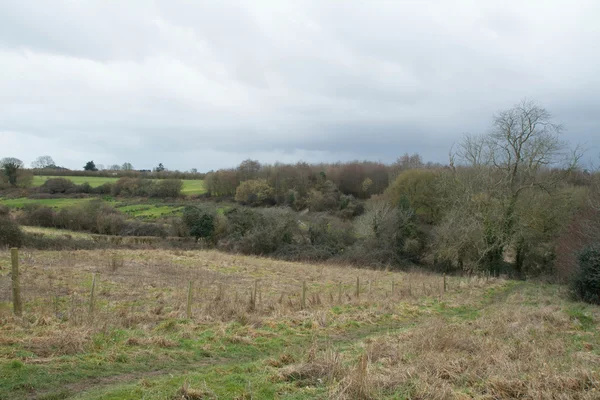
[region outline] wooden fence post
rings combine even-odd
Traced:
[[[93,314],[95,305],[95,295],[96,277],[96,273],[93,274],[91,290],[90,294],[89,311],[90,315]]]
[[[254,289],[254,296],[253,307],[255,310],[257,306],[258,294],[258,280],[255,280]]]
[[[16,316],[22,316],[22,307],[20,287],[19,267],[18,248],[11,248],[11,254],[12,270],[11,274],[12,280],[13,304],[13,311]]]
[[[357,275],[356,286],[356,297],[358,300],[360,293],[360,281],[358,276]]]
[[[302,285],[301,302],[301,308],[304,310],[306,307],[306,281],[303,281]]]
[[[190,279],[188,287],[187,301],[186,314],[187,319],[191,319],[192,315],[192,282]]]
[[[341,280],[338,284],[338,304],[341,304],[342,298],[342,284]]]
[[[447,290],[447,282],[446,273],[444,273],[443,276],[443,289],[445,293]]]

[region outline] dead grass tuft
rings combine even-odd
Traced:
[[[280,357],[276,359],[269,359],[265,361],[267,365],[268,365],[275,368],[281,368],[285,366],[289,365],[295,362],[295,357],[292,355],[288,353],[283,353],[285,354],[280,355]]]
[[[285,381],[294,382],[299,386],[312,386],[335,382],[345,375],[345,370],[343,366],[341,354],[330,349],[319,352],[313,356],[309,355],[308,360],[305,362],[285,366],[279,371],[278,378]]]
[[[47,331],[45,335],[33,337],[23,344],[25,348],[40,357],[44,357],[68,355],[82,353],[86,351],[86,347],[91,341],[90,330],[60,330]]]
[[[172,398],[174,400],[195,400],[218,399],[214,392],[204,385],[204,387],[200,389],[195,389],[191,388],[187,379],[179,390],[176,393]]]
[[[129,337],[125,342],[126,345],[133,346],[154,346],[164,348],[171,348],[179,346],[177,343],[161,336],[154,336],[156,337],[147,338]]]

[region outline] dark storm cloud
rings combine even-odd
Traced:
[[[428,160],[445,162],[449,148],[464,132],[479,133],[489,128],[492,114],[527,97],[548,108],[566,128],[566,140],[586,143],[592,154],[600,153],[600,120],[599,29],[600,5],[595,1],[442,1],[308,1],[286,2],[258,1],[116,1],[2,1],[0,10],[0,156],[16,156],[29,161],[42,154],[51,154],[58,163],[78,169],[88,158],[105,165],[130,161],[138,168],[150,168],[160,162],[172,168],[205,170],[232,166],[249,156],[265,162],[305,160],[309,162],[366,159],[389,162],[405,152],[419,152]]]

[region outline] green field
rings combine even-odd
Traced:
[[[156,219],[169,216],[180,216],[184,207],[178,205],[143,203],[135,204],[116,202],[110,202],[111,206],[131,217],[143,219]],[[98,198],[92,198],[74,199],[70,198],[42,199],[16,198],[18,199],[0,199],[0,204],[12,208],[21,209],[28,205],[36,204],[59,209],[62,208],[76,206]]]
[[[184,208],[180,206],[173,206],[157,204],[135,204],[133,205],[127,205],[121,207],[117,205],[116,208],[120,211],[132,217],[146,219],[155,219],[167,216],[179,216]]]
[[[22,208],[28,205],[34,204],[38,204],[44,206],[56,208],[72,207],[83,203],[92,200],[92,198],[85,198],[81,199],[75,198],[66,198],[44,199],[17,198],[15,199],[0,199],[0,204],[4,205],[11,208]]]
[[[75,176],[66,176],[62,177],[56,176],[34,176],[32,186],[37,187],[42,185],[47,179],[62,178],[69,179],[75,184],[80,185],[86,182],[90,184],[93,187],[97,187],[107,183],[115,183],[120,178],[114,177],[97,177]],[[206,193],[203,180],[183,180],[183,186],[182,193],[185,195],[196,195]]]
[[[296,263],[208,251],[144,250],[45,251],[29,250],[22,252],[21,284],[24,309],[23,317],[13,317],[10,297],[0,298],[0,399],[337,399],[597,399],[600,388],[600,307],[570,301],[565,287],[531,282],[427,274]],[[0,282],[10,288],[10,268],[1,268]],[[0,250],[0,265],[10,265],[10,252]]]
[[[80,185],[86,182],[90,184],[93,187],[97,187],[102,185],[106,183],[112,183],[116,182],[120,178],[102,177],[96,177],[74,176],[63,176],[65,177],[57,176],[34,176],[32,186],[36,187],[40,186],[45,182],[50,179],[63,178],[67,179],[71,181],[76,185]]]

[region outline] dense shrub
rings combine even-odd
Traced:
[[[106,195],[113,193],[115,185],[110,183],[105,183],[101,185],[91,189],[91,193]]]
[[[131,178],[125,177],[118,180],[112,187],[112,194],[116,196],[120,195],[127,196],[149,196],[150,188],[152,184],[152,180],[137,178]]]
[[[167,179],[154,181],[149,179],[133,178],[124,177],[118,180],[115,184],[111,186],[111,194],[117,196],[119,195],[124,196],[150,197],[165,198],[172,198],[179,197],[184,183],[178,179]],[[101,191],[106,191],[109,187],[103,187]]]
[[[600,304],[600,245],[596,245],[585,248],[578,256],[579,263],[579,270],[572,279],[571,284],[572,293],[575,299],[595,304]]]
[[[422,169],[413,169],[401,173],[390,186],[386,189],[385,194],[386,199],[393,205],[397,205],[402,197],[406,197],[419,215],[422,215],[425,221],[430,223],[439,222],[442,216],[442,200],[443,198],[440,186],[437,181],[440,175],[435,171]]]
[[[343,195],[340,197],[340,201],[338,214],[341,218],[349,220],[361,215],[364,213],[365,209],[364,203],[356,199],[351,195]]]
[[[230,238],[237,239],[242,237],[254,227],[262,224],[262,214],[254,210],[246,208],[234,208],[225,212],[226,224],[226,228],[224,234]]]
[[[228,235],[226,239],[220,242],[220,247],[237,252],[246,254],[267,255],[272,254],[286,245],[292,244],[297,229],[297,224],[291,212],[279,209],[271,209],[258,212],[252,212],[237,211],[228,214]]]
[[[148,194],[152,197],[165,198],[175,198],[181,196],[181,191],[183,187],[183,181],[176,179],[163,179],[165,180],[152,181],[153,183],[151,186]]]
[[[215,213],[198,207],[188,206],[184,208],[182,219],[184,223],[188,228],[189,234],[198,240],[201,239],[205,239],[211,241],[214,239],[215,227]]]
[[[125,219],[123,215],[117,213],[111,212],[107,212],[103,211],[99,212],[96,218],[96,227],[94,231],[99,234],[112,235],[117,235],[121,234],[122,229],[125,223]]]
[[[274,192],[273,188],[268,183],[265,179],[255,179],[253,180],[248,180],[241,183],[236,190],[235,199],[239,203],[252,206],[271,205],[275,203]]]
[[[204,184],[207,191],[211,196],[234,196],[239,183],[239,178],[236,171],[228,170],[220,170],[215,172],[209,172],[206,176]]]
[[[161,237],[163,238],[169,235],[167,228],[163,225],[155,223],[148,223],[137,221],[124,221],[121,227],[120,236],[134,236]]]
[[[39,192],[44,193],[56,194],[59,193],[65,193],[76,186],[71,180],[64,178],[53,178],[45,181],[39,188]]]
[[[25,206],[20,218],[20,222],[25,225],[37,226],[46,227],[56,227],[56,212],[52,208],[35,204]]]
[[[8,217],[4,216],[0,216],[0,246],[21,247],[23,240],[23,234],[18,224]]]
[[[9,214],[10,210],[7,206],[0,204],[0,217],[3,216],[7,216]]]

